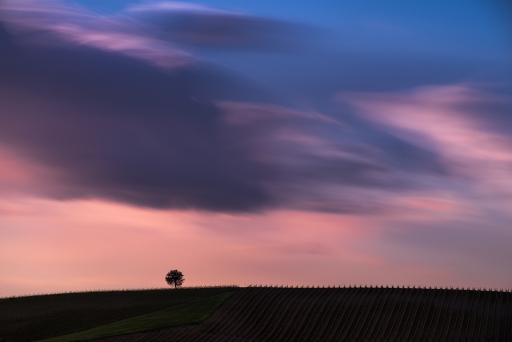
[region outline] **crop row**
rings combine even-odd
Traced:
[[[288,288],[286,289],[295,288],[306,288],[329,289],[331,288],[336,289],[359,288],[379,288],[408,289],[426,289],[430,290],[434,289],[445,290],[469,290],[482,291],[505,292],[512,292],[512,289],[495,288],[475,287],[442,287],[432,286],[434,287],[426,286],[396,286],[392,285],[390,286],[386,285],[374,286],[373,285],[369,286],[352,285],[344,286],[339,285],[335,286],[324,286],[316,285],[318,286],[302,285],[301,286],[277,285],[257,284],[255,285],[251,284],[245,287],[250,288]]]
[[[506,291],[406,288],[371,287],[327,288],[250,287],[240,291],[230,299],[209,319],[198,326],[178,328],[156,333],[159,339],[165,338],[171,340],[244,341],[512,341],[512,292]],[[115,341],[132,341],[129,336],[116,338]],[[143,341],[153,340],[150,334],[144,336]]]

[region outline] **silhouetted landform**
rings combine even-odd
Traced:
[[[493,290],[402,288],[295,288],[251,287],[240,291],[229,299],[208,319],[200,325],[168,329],[150,333],[124,335],[101,340],[102,342],[169,341],[350,341],[512,341],[512,292]]]
[[[47,338],[74,333],[136,316],[147,314],[178,305],[228,292],[236,291],[240,288],[233,286],[220,286],[216,287],[165,289],[128,290],[122,291],[101,291],[42,295],[8,298],[0,299],[0,341],[21,342],[35,341]]]
[[[90,329],[77,333],[55,337],[38,341],[39,342],[73,342],[84,341],[132,333],[160,330],[167,328],[201,323],[206,319],[227,299],[236,292],[227,292],[225,293],[181,304],[175,305],[169,308],[152,313],[131,318]]]

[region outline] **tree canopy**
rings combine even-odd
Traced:
[[[173,284],[175,288],[181,286],[185,280],[183,276],[183,273],[177,270],[171,270],[171,271],[167,273],[166,278],[165,278],[167,283],[171,286],[173,286]]]

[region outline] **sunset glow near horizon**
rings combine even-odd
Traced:
[[[326,286],[371,285],[512,288],[512,7],[504,1],[425,2],[389,1],[257,1],[207,0],[196,2],[111,0],[0,0],[0,297],[31,294],[89,290],[166,287],[164,276],[172,268],[183,272],[186,286],[269,284]]]

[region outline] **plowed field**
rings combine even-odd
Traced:
[[[169,329],[156,332],[126,335],[100,340],[104,342],[197,341],[512,341],[512,292],[444,289],[392,288],[278,288],[254,287],[241,290],[229,299],[208,319],[200,325]]]

